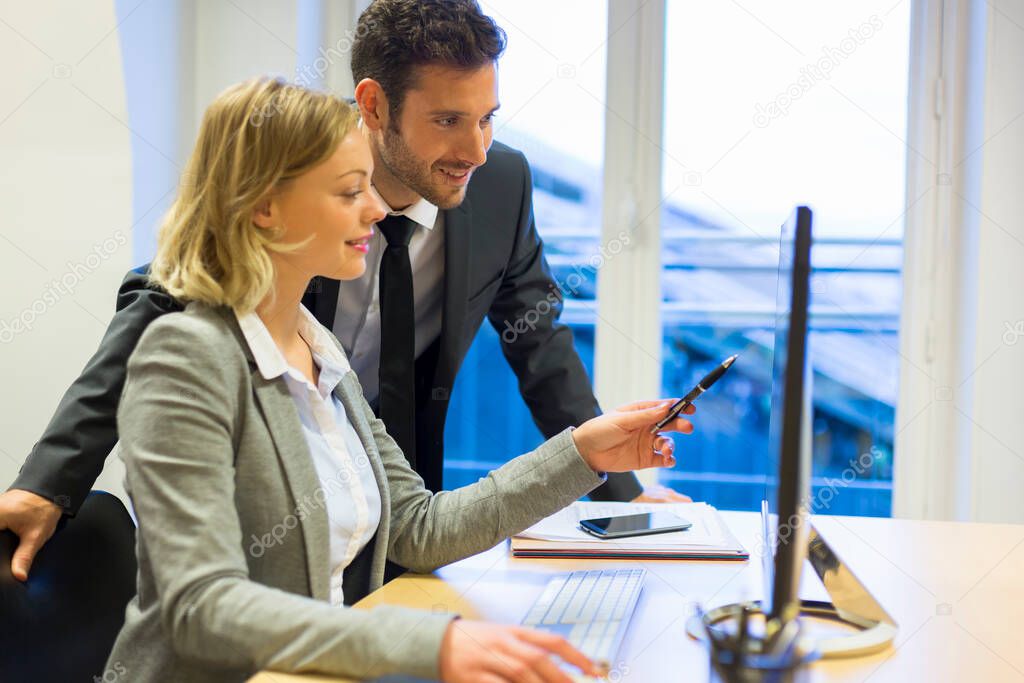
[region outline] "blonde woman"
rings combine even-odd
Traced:
[[[179,194],[163,226],[150,277],[188,307],[152,322],[132,355],[117,418],[128,488],[138,517],[139,584],[109,662],[124,669],[131,681],[243,681],[259,670],[314,671],[368,678],[395,672],[448,681],[568,681],[557,658],[595,674],[594,665],[565,641],[545,633],[395,607],[353,611],[345,607],[381,585],[386,558],[422,573],[483,550],[587,493],[603,481],[603,473],[674,464],[670,441],[648,431],[668,410],[662,400],[632,405],[568,430],[468,487],[430,494],[367,405],[338,341],[299,304],[311,277],[356,278],[365,270],[366,241],[385,212],[371,187],[372,153],[357,127],[355,110],[336,98],[274,80],[258,79],[228,89],[208,108]],[[680,418],[671,426],[678,432],[693,428]]]

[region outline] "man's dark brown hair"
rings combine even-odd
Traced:
[[[398,115],[407,92],[415,84],[415,67],[434,65],[470,70],[485,66],[496,61],[505,49],[507,35],[491,18],[483,14],[476,0],[375,0],[360,16],[352,46],[351,67],[355,85],[365,78],[371,78],[379,83],[388,99],[392,125],[397,127]]]

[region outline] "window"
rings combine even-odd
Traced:
[[[589,372],[593,369],[596,273],[588,264],[599,245],[604,122],[606,7],[591,0],[560,0],[558,16],[575,18],[572,27],[551,20],[550,4],[539,0],[483,0],[482,7],[508,34],[508,48],[499,65],[499,90],[502,107],[495,120],[495,139],[525,152],[533,174],[535,218],[552,271],[568,297],[562,319],[572,327],[578,351]],[[474,481],[510,458],[536,447],[543,440],[518,392],[516,379],[501,353],[498,333],[486,321],[466,358],[454,388],[446,431],[445,488],[452,488]]]
[[[699,401],[699,436],[680,438],[680,465],[661,475],[663,482],[720,508],[756,509],[764,492],[764,474],[775,470],[766,460],[779,226],[796,204],[809,204],[815,212],[810,348],[813,371],[814,494],[818,512],[888,515],[891,509],[893,430],[899,360],[897,339],[901,278],[910,3],[850,3],[721,4],[668,0],[662,224],[663,264],[664,391],[669,395],[683,394],[712,366],[735,351],[742,357],[724,381]]]

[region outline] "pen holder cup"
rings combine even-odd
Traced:
[[[740,623],[747,623],[740,617],[745,605],[740,604],[717,609],[714,615],[693,616],[703,633],[702,640],[708,648],[710,661],[709,678],[710,683],[805,683],[811,680],[808,664],[819,658],[819,653],[810,641],[801,637],[799,623],[794,623],[779,636],[770,639],[765,636],[763,628],[747,628],[747,635],[741,644],[737,635]],[[754,615],[755,603],[748,603],[748,615]],[[757,625],[763,627],[763,618]],[[758,621],[752,616],[750,621]]]
[[[732,652],[718,649],[713,646],[709,648],[711,659],[708,679],[710,683],[808,683],[811,679],[810,671],[805,665],[806,661],[797,660],[787,664],[781,662],[777,659],[758,655],[746,655],[742,662],[737,662]]]

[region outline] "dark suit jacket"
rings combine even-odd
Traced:
[[[430,490],[439,490],[442,484],[444,427],[452,387],[459,368],[485,316],[500,333],[530,310],[545,311],[549,306],[537,307],[540,301],[551,303],[550,312],[523,329],[514,341],[501,337],[504,355],[517,376],[521,392],[540,430],[547,439],[600,413],[588,376],[573,346],[571,330],[557,321],[562,309],[561,297],[551,275],[533,219],[531,174],[526,159],[521,153],[496,141],[489,152],[487,162],[474,173],[461,206],[445,212],[445,275],[442,331],[439,340],[417,359],[417,469]],[[184,308],[165,292],[147,285],[146,266],[129,272],[119,290],[115,314],[95,355],[65,394],[39,442],[34,447],[12,487],[28,490],[52,499],[70,514],[76,513],[117,440],[116,413],[125,378],[127,361],[147,325],[162,314]],[[304,303],[325,327],[333,328],[339,282],[320,277],[312,282]],[[633,473],[614,474],[590,496],[598,500],[630,500],[642,491]],[[554,304],[549,297],[553,291],[558,295]]]

